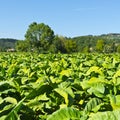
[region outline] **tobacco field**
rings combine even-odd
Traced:
[[[0,120],[119,120],[120,118],[120,54],[82,54],[78,53],[72,54],[46,54],[24,53],[1,53],[0,56]]]

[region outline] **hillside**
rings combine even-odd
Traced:
[[[11,48],[15,49],[15,43],[18,41],[16,39],[6,38],[0,38],[0,51],[6,51],[6,50]]]
[[[97,36],[90,35],[82,36],[78,36],[73,38],[74,40],[84,42],[90,43],[93,42],[91,43],[98,41],[96,40],[101,39],[105,40],[106,43],[113,42],[113,41],[116,42],[120,42],[120,34],[118,33],[109,33],[110,34],[95,35]]]
[[[108,34],[104,34],[95,36],[91,35],[84,36],[80,36],[72,38],[74,40],[75,40],[78,46],[78,51],[81,51],[79,52],[83,51],[84,47],[85,49],[86,47],[95,49],[96,44],[98,40],[103,40],[104,42],[104,44],[107,48],[108,50],[108,48],[111,49],[110,47],[114,44],[115,45],[120,45],[120,34],[118,33],[110,33]]]

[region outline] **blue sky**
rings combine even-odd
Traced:
[[[32,22],[43,23],[44,23],[50,26],[51,28],[55,33],[55,34],[62,35],[68,37],[72,37],[84,35],[96,35],[110,33],[120,33],[120,0],[0,0],[0,38],[7,38],[24,39],[24,36],[28,27]]]

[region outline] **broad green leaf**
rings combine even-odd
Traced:
[[[18,68],[17,63],[17,62],[10,65],[8,70],[7,71],[8,76],[11,77],[14,75],[14,76],[18,73],[16,73]]]
[[[103,78],[99,77],[100,78],[94,77],[93,77],[89,80],[88,81],[89,84],[100,83],[108,83],[108,81]]]
[[[7,115],[0,117],[0,120],[5,120],[6,116]]]
[[[68,108],[63,108],[58,110],[58,111],[55,112],[46,119],[48,120],[80,120],[81,115],[80,111],[76,110],[77,109],[66,107]]]
[[[38,96],[37,96],[29,101],[29,102],[26,103],[26,105],[32,107],[37,106],[41,104],[41,102],[45,102],[49,100],[49,99],[46,95],[46,93],[43,94]]]
[[[120,109],[120,95],[115,95],[117,96],[113,95],[109,95],[110,101],[111,107],[112,105],[113,110]]]
[[[72,69],[67,69],[69,70],[63,70],[59,73],[63,76],[64,75],[68,77],[70,76],[72,71],[70,70]]]
[[[19,113],[19,109],[20,110],[23,103],[23,101],[27,98],[23,98],[20,102],[19,101],[17,105],[15,105],[15,106],[7,116],[5,119],[6,120],[19,120],[19,118],[17,114],[18,111]]]
[[[115,86],[120,85],[120,77],[116,77],[118,78],[113,78],[111,81],[113,82]]]
[[[57,84],[62,82],[62,79],[56,78],[58,77],[50,76],[50,79],[52,83],[57,83]]]
[[[89,75],[93,72],[97,73],[101,75],[103,75],[103,73],[101,69],[97,66],[92,66],[94,67],[89,67],[91,68],[87,71],[86,75]]]
[[[120,110],[115,110],[117,111],[109,111],[103,112],[91,113],[89,119],[87,120],[119,120],[120,118]]]
[[[44,92],[49,92],[47,93],[51,92],[52,88],[51,86],[47,85],[40,84],[42,85],[38,86],[31,91],[26,97],[28,99],[32,99],[40,95],[46,93]]]
[[[90,101],[89,100],[85,107],[85,111],[84,109],[85,113],[89,113],[89,112],[93,111],[97,112],[100,108],[100,106],[99,106],[102,102],[100,99],[96,98],[91,98]]]
[[[60,88],[56,88],[55,91],[63,97],[64,97],[66,105],[67,104],[68,105],[69,104],[68,93],[64,90]]]
[[[90,83],[89,85],[87,80],[83,80],[85,81],[80,82],[81,86],[83,89],[84,90],[88,89],[89,87],[90,89]]]
[[[57,93],[61,95],[65,100],[65,102],[67,105],[71,105],[71,104],[73,101],[74,95],[70,87],[66,88],[58,88],[54,89]]]
[[[20,118],[18,114],[17,115],[16,111],[14,111],[9,115],[11,116],[8,116],[4,119],[7,120],[20,120]]]
[[[100,78],[92,77],[90,80],[81,82],[81,85],[83,89],[87,89],[87,91],[89,94],[93,94],[92,93],[99,97],[104,97],[105,90],[105,86],[108,84],[107,81],[99,79]]]
[[[48,101],[49,99],[46,94],[45,92],[44,94],[43,94],[39,96],[38,97],[39,100],[44,101]]]
[[[107,70],[107,72],[109,76],[113,76],[114,74],[115,73],[111,70]]]
[[[7,102],[14,104],[17,104],[17,100],[14,98],[10,97],[6,97],[4,100]]]
[[[7,116],[11,110],[12,110],[15,105],[11,104],[10,104],[3,102],[4,103],[0,104],[0,117],[6,115]]]
[[[97,83],[92,85],[91,86],[87,91],[91,94],[94,93],[100,93],[104,95],[105,89],[105,88],[104,84],[100,83]]]
[[[115,78],[120,76],[120,70],[119,70],[114,74],[113,78],[114,76]]]
[[[68,106],[65,104],[61,104],[60,107],[60,109],[65,108]]]

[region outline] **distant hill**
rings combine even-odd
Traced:
[[[102,39],[104,42],[106,46],[111,46],[112,44],[119,45],[120,45],[120,33],[111,33],[107,34],[97,35],[92,36],[94,35],[79,36],[73,38],[71,39],[75,40],[78,46],[78,51],[81,51],[79,52],[83,51],[84,48],[88,47],[89,48],[93,48],[94,49],[96,45],[97,41]]]
[[[6,51],[7,49],[11,49],[11,48],[15,49],[15,43],[18,41],[16,39],[6,38],[0,38],[0,51]]]
[[[104,38],[104,37],[108,39],[120,39],[120,33],[108,33],[110,34],[105,34],[99,35]]]
[[[88,40],[92,39],[97,40],[98,39],[109,40],[107,41],[112,40],[120,42],[120,33],[109,33],[109,34],[95,35],[91,35],[81,36],[77,36],[72,39],[77,40],[83,40],[81,39]],[[85,38],[87,39],[84,39]]]
[[[103,39],[105,41],[105,43],[110,43],[114,41],[114,42],[120,43],[120,33],[109,33],[109,34],[95,35],[94,37],[93,35],[79,36],[72,38],[73,39],[80,42],[81,41],[82,43],[86,43],[86,44],[93,44],[94,45],[94,43],[96,43],[96,42],[98,39]],[[93,43],[93,42],[95,42]]]

